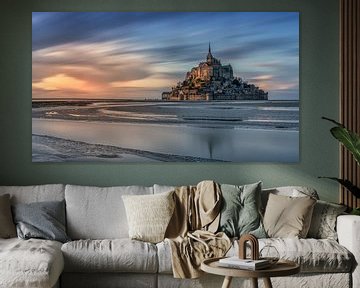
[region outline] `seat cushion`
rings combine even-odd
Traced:
[[[343,272],[345,273],[350,272],[354,264],[353,256],[349,251],[334,240],[326,239],[320,239],[276,238],[269,238],[265,239],[259,239],[259,246],[260,250],[266,245],[274,246],[280,254],[280,258],[294,261],[300,265],[302,273],[325,273],[330,272],[338,273]],[[164,274],[172,273],[171,258],[171,249],[166,241],[157,244],[159,267],[159,273]],[[227,254],[227,256],[233,256],[238,255],[238,243],[236,240]]]
[[[0,239],[0,287],[26,287],[28,288],[35,287],[39,288],[44,287],[48,288],[54,286],[63,270],[64,264],[64,260],[61,251],[61,243],[54,241],[36,239],[24,240],[16,238],[9,239]]]
[[[67,232],[69,237],[74,240],[81,239],[112,239],[129,238],[128,227],[125,209],[122,198],[123,195],[146,195],[153,194],[153,187],[133,186],[103,187],[66,185],[65,190],[66,209],[67,221]]]
[[[350,272],[354,264],[354,259],[352,254],[343,246],[342,246],[336,241],[328,239],[315,239],[309,238],[305,239],[293,238],[269,238],[265,239],[259,239],[259,251],[266,245],[275,247],[278,252],[281,259],[285,259],[293,261],[297,263],[301,266],[301,273],[318,273],[337,272],[335,273],[346,272]],[[228,253],[228,256],[233,256],[237,254],[238,248],[237,242],[236,241]]]
[[[63,245],[61,249],[63,253],[65,262],[65,272],[121,272],[144,273],[156,273],[158,268],[157,261],[157,256],[156,245],[149,243],[125,238],[109,240],[111,239],[99,240],[81,240],[68,242]]]

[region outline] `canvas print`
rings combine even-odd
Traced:
[[[87,12],[33,12],[32,17],[32,162],[82,162],[87,161],[126,162],[275,162],[290,163],[299,161],[299,13],[292,12]]]

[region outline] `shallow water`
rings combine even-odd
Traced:
[[[236,162],[299,162],[299,132],[292,130],[247,129],[238,127],[198,127],[183,125],[150,124],[142,123],[133,124],[127,123],[92,122],[69,120],[39,119],[33,118],[33,134],[52,136],[95,144],[103,144],[168,154],[173,154]]]

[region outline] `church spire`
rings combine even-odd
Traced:
[[[211,63],[213,58],[211,51],[210,41],[209,40],[209,45],[207,57],[207,62]]]

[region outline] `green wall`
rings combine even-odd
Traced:
[[[22,185],[44,183],[67,183],[102,186],[139,184],[150,185],[154,183],[178,185],[196,183],[203,179],[214,179],[222,183],[242,184],[262,180],[265,187],[289,185],[308,185],[316,188],[324,200],[338,201],[338,186],[333,182],[316,178],[320,175],[338,176],[338,145],[331,137],[328,131],[331,125],[320,119],[322,115],[338,119],[339,86],[338,7],[338,0],[223,0],[219,1],[203,0],[134,0],[130,1],[110,0],[1,0],[0,5],[0,72],[0,185]],[[81,163],[44,164],[31,162],[31,11],[300,11],[300,103],[301,107],[300,152],[300,162],[295,164],[264,163],[260,164],[237,164],[119,164]]]

